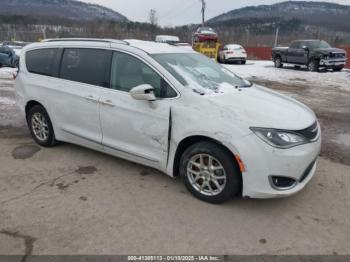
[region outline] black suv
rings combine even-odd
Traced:
[[[347,59],[345,50],[333,48],[326,42],[322,40],[299,40],[291,43],[290,47],[277,47],[272,49],[272,57],[275,63],[275,67],[280,68],[283,66],[283,63],[298,65],[304,65],[308,67],[309,71],[317,71],[321,68],[333,69],[335,71],[341,71],[345,66]]]

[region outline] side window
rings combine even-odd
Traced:
[[[296,42],[292,42],[292,45],[291,43],[290,48],[295,48],[295,49],[299,48],[299,42],[295,41]]]
[[[309,47],[309,46],[308,42],[300,42],[300,44],[299,48],[305,47],[303,46]]]
[[[60,50],[56,48],[51,48],[47,49],[40,49],[29,51],[26,54],[26,66],[28,71],[32,73],[44,75],[49,76],[56,76],[57,74],[59,63]]]
[[[110,62],[110,53],[108,50],[96,49],[69,48],[68,48],[64,50],[64,52],[62,60],[60,74],[60,78],[73,81],[94,85],[98,86],[107,87],[108,84],[106,80],[106,70]]]
[[[169,85],[160,75],[147,65],[138,59],[130,55],[118,52],[114,52],[112,61],[111,74],[111,88],[122,91],[129,92],[133,88],[140,85],[145,84],[149,84],[154,88],[155,96],[158,98],[167,98],[176,97],[176,93]]]

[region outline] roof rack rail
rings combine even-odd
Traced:
[[[45,39],[41,42],[57,42],[74,41],[81,41],[88,42],[86,41],[95,42],[112,43],[120,44],[129,45],[129,43],[125,41],[121,40],[113,39],[108,39],[90,38],[54,38],[50,39]]]

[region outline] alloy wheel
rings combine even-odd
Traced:
[[[222,165],[217,159],[210,155],[206,154],[197,154],[192,156],[187,165],[187,176],[190,183],[193,188],[200,193],[207,196],[214,196],[220,194],[224,189],[226,185],[227,178],[225,170]]]
[[[31,120],[31,126],[34,134],[38,140],[43,141],[43,142],[47,140],[49,136],[49,128],[48,123],[46,119],[41,113],[37,112],[33,114]]]

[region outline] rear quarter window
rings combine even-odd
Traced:
[[[111,52],[107,50],[100,49],[66,48],[64,52],[62,59],[60,74],[60,78],[64,79],[98,86],[107,87],[108,83],[106,75],[107,70],[110,64],[111,56]]]
[[[32,73],[44,75],[49,76],[57,76],[59,64],[60,53],[62,52],[60,49],[56,48],[49,48],[47,49],[40,49],[28,51],[26,54],[26,66],[28,71]]]

